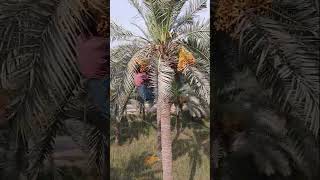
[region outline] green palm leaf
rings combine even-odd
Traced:
[[[179,28],[181,26],[189,24],[193,24],[194,22],[194,20],[197,14],[198,13],[202,10],[206,8],[207,8],[207,0],[189,0],[191,1],[187,1],[188,5],[184,11],[184,13],[179,16],[175,21],[175,25],[173,29],[175,28]],[[179,10],[181,10],[180,8]]]
[[[205,101],[209,106],[210,102],[210,82],[209,82],[207,74],[201,72],[196,68],[190,66],[184,69],[183,73],[186,77],[186,79],[190,86],[194,89],[198,96],[199,97]]]
[[[59,107],[59,104],[78,82],[79,76],[78,68],[75,63],[76,57],[75,51],[76,33],[84,24],[80,12],[85,10],[82,4],[78,1],[71,1],[67,0],[57,1],[32,1],[27,0],[22,2],[13,1],[3,2],[0,3],[0,8],[3,13],[0,19],[0,32],[7,34],[6,38],[1,43],[1,66],[2,64],[1,76],[11,83],[16,84],[15,88],[22,89],[22,97],[16,105],[18,110],[12,118],[18,122],[18,132],[25,138],[31,129],[33,114],[37,114],[46,113],[52,109]],[[88,6],[97,7],[102,2],[96,1],[91,1]],[[48,95],[50,95],[50,101],[48,101]],[[0,85],[5,87],[5,84]],[[50,110],[47,107],[49,104]]]
[[[312,131],[317,135],[320,127],[319,118],[319,89],[319,60],[318,62],[319,53],[316,49],[316,44],[319,44],[319,36],[308,35],[308,28],[297,31],[283,21],[264,17],[258,17],[253,20],[243,17],[241,22],[242,28],[238,27],[238,31],[240,36],[240,48],[244,50],[250,50],[249,53],[253,55],[254,69],[257,73],[257,76],[264,85],[273,89],[273,96],[277,102],[281,104],[284,109],[292,108],[291,112],[307,123]],[[311,39],[313,43],[307,42]],[[293,22],[295,19],[291,18]],[[303,36],[299,34],[304,33]],[[267,36],[262,35],[267,34]]]

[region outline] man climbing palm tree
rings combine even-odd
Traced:
[[[134,82],[138,92],[140,101],[142,102],[149,112],[150,106],[153,102],[154,98],[153,97],[152,91],[149,85],[150,84],[149,82],[148,75],[146,72],[146,68],[145,68],[142,66],[140,66],[138,71],[139,72],[135,74],[134,78]]]

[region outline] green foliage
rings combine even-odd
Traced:
[[[273,101],[281,106],[281,110],[287,112],[305,122],[317,137],[320,126],[319,119],[319,81],[319,53],[318,48],[320,44],[319,37],[319,12],[315,9],[313,0],[301,0],[292,2],[281,0],[273,1],[272,9],[269,9],[268,15],[256,15],[250,14],[239,17],[240,22],[236,29],[236,34],[239,35],[239,46],[242,55],[248,55],[248,63],[256,75],[261,84],[272,91],[271,97]]]
[[[271,8],[263,7],[267,14],[254,14],[254,7],[242,12],[237,20],[232,40],[226,33],[216,32],[215,38],[216,56],[216,83],[217,91],[214,127],[213,152],[214,166],[216,170],[216,178],[221,179],[317,179],[319,166],[319,95],[319,17],[318,2],[313,0],[301,0],[295,1],[273,0]]]
[[[192,1],[144,1],[142,2],[133,0],[129,2],[138,10],[140,16],[143,18],[147,31],[141,29],[146,37],[141,37],[124,29],[113,21],[111,24],[111,39],[117,40],[117,45],[112,48],[111,57],[111,72],[117,72],[112,75],[111,84],[111,88],[113,91],[112,102],[115,106],[111,108],[119,122],[125,109],[125,107],[134,89],[133,77],[137,70],[137,60],[146,59],[150,64],[150,74],[151,82],[156,98],[161,93],[169,93],[164,96],[171,96],[171,83],[176,72],[170,65],[178,62],[177,53],[179,44],[191,49],[199,62],[198,66],[189,68],[183,73],[188,77],[187,80],[196,92],[197,96],[207,100],[209,95],[209,83],[208,79],[209,71],[209,23],[195,20],[197,13],[205,8],[206,2],[202,0]],[[164,45],[165,50],[168,55],[161,57],[157,54],[156,46],[161,46]],[[160,83],[161,85],[161,92],[158,91]]]

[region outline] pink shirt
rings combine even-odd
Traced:
[[[136,75],[135,73],[134,80],[135,86],[139,87],[139,86],[143,85],[144,81],[148,78],[147,77],[146,73],[137,73]]]
[[[102,37],[94,36],[87,38],[83,35],[80,35],[78,38],[77,50],[79,67],[82,74],[85,78],[91,78],[100,79],[105,77],[109,72],[109,66],[106,47],[107,46],[107,42],[106,38]]]

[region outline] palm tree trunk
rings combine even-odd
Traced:
[[[158,97],[157,104],[158,105],[157,112],[157,120],[160,121],[161,143],[161,155],[163,175],[163,180],[173,180],[172,169],[172,151],[171,128],[171,119],[170,115],[171,105],[170,98],[171,100],[171,93],[169,88],[174,80],[174,71],[167,62],[162,59],[161,55],[159,56],[158,73],[158,86],[157,93]],[[159,54],[163,53],[163,49],[162,49]]]
[[[162,101],[159,112],[158,117],[160,114],[161,130],[161,145],[162,149],[161,154],[162,159],[163,179],[164,180],[171,180],[173,179],[172,172],[172,145],[171,136],[170,107],[171,107],[169,102],[167,101]]]

